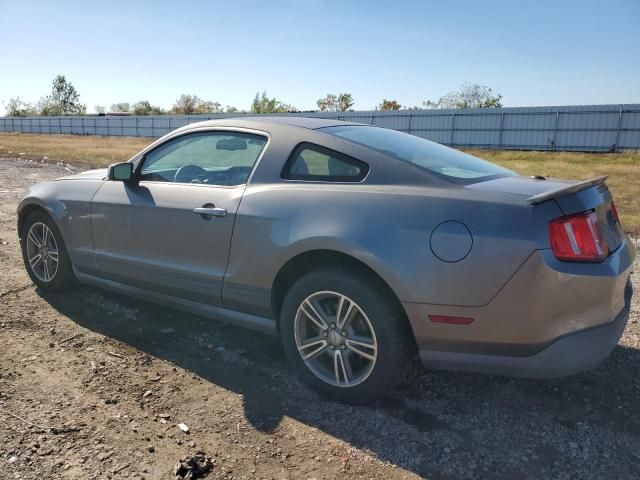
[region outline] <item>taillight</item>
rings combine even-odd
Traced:
[[[600,232],[597,216],[594,210],[578,214],[562,217],[552,220],[549,224],[549,234],[552,251],[557,259],[565,261],[599,262],[604,260],[608,254],[608,247]]]

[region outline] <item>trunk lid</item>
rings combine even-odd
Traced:
[[[566,194],[584,189],[590,186],[604,182],[606,176],[583,182],[561,179],[538,177],[514,176],[510,176],[492,180],[470,184],[465,188],[481,191],[488,191],[505,193],[525,196],[529,197],[530,203],[537,203]]]
[[[473,190],[498,192],[526,197],[528,203],[535,206],[553,200],[558,206],[564,215],[571,215],[583,212],[594,211],[598,219],[598,227],[602,236],[606,241],[610,253],[616,250],[621,244],[625,235],[619,221],[612,208],[612,196],[605,182],[607,177],[603,176],[584,181],[576,181],[560,179],[547,179],[535,177],[513,176],[472,184],[465,187]]]

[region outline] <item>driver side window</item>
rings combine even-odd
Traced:
[[[246,183],[254,163],[260,155],[267,141],[265,137],[237,132],[201,132],[186,135],[166,142],[145,155],[140,174],[140,181],[185,183],[234,186]]]

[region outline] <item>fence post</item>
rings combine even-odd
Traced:
[[[622,123],[623,110],[621,108],[619,111],[618,125],[617,128],[616,141],[614,145],[614,153],[617,153],[618,151],[620,138]]]
[[[557,137],[559,118],[559,111],[556,111],[556,116],[554,130],[553,142],[552,140],[553,146],[552,151],[554,152],[556,151],[557,141]]]
[[[61,134],[62,134],[62,128],[61,121],[61,117],[58,117],[58,133]]]
[[[410,112],[408,115],[408,124],[407,133],[411,134],[412,129],[411,128],[411,123],[412,115]]]
[[[153,139],[154,135],[154,116],[151,116],[151,136]]]
[[[93,134],[96,135],[97,135],[97,128],[96,117],[93,117]]]
[[[501,112],[500,127],[499,132],[499,136],[498,149],[501,150],[502,148],[503,137],[504,121],[504,112]]]
[[[81,118],[81,123],[82,135],[86,135],[85,126],[85,118],[83,115]]]
[[[454,145],[454,141],[455,123],[455,119],[456,115],[454,112],[452,115],[451,127],[450,142],[450,146],[453,147]]]
[[[373,125],[375,124],[375,117],[373,113],[371,116],[371,119],[370,124]]]
[[[136,137],[140,136],[138,134],[138,127],[139,119],[137,116],[135,119],[135,135]]]

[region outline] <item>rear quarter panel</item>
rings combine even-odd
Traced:
[[[279,184],[248,186],[238,212],[224,288],[250,290],[265,302],[278,271],[288,260],[303,252],[318,249],[333,250],[353,256],[372,268],[389,284],[401,301],[466,306],[486,305],[490,300],[535,250],[546,246],[546,227],[542,236],[539,232],[537,217],[548,217],[560,215],[557,205],[552,202],[535,208],[527,204],[521,196],[489,193],[479,194],[459,188],[404,187],[366,184],[348,185],[294,182],[284,182]],[[436,226],[447,220],[462,221],[472,233],[473,245],[469,254],[462,260],[454,263],[441,261],[432,252],[429,245],[430,234]]]

